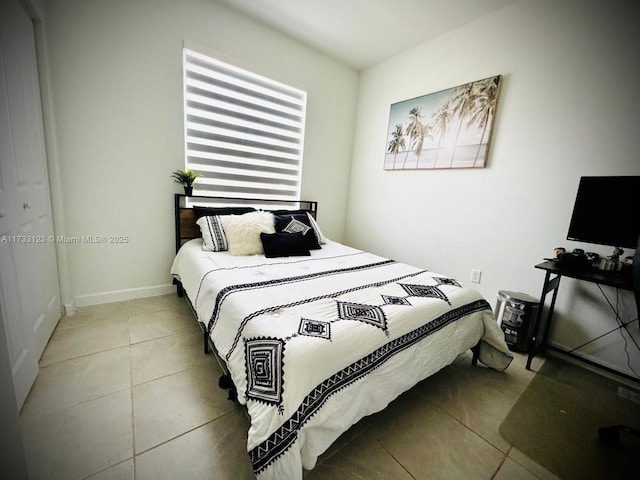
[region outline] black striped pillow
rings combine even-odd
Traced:
[[[216,215],[214,216],[204,216],[199,218],[196,222],[200,228],[201,233],[203,240],[203,250],[216,252],[228,250],[228,241],[223,228],[220,216]]]

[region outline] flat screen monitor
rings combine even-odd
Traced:
[[[640,176],[600,176],[598,177],[581,177],[568,233],[568,240],[626,248],[636,249],[640,232]]]

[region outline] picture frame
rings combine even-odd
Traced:
[[[390,111],[384,162],[384,170],[448,169],[459,168],[482,168],[486,166],[501,83],[501,75],[490,77],[400,102],[391,105]]]

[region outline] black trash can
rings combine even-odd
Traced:
[[[505,335],[505,340],[510,350],[520,352],[526,352],[528,340],[531,336],[535,318],[539,305],[539,300],[524,293],[507,291],[502,290],[498,292],[498,300],[496,306],[495,313],[498,323],[501,327]]]

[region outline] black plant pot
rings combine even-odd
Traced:
[[[184,192],[186,196],[191,196],[193,191],[193,187],[191,186],[184,186]]]

